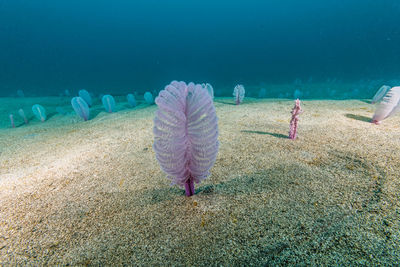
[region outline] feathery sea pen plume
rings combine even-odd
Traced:
[[[391,87],[383,98],[379,103],[371,121],[372,123],[376,124],[380,124],[382,120],[383,120],[393,115],[399,111],[400,109],[400,87],[393,87],[392,89]]]
[[[303,110],[301,108],[299,99],[298,99],[296,100],[295,101],[295,105],[291,112],[292,116],[290,123],[290,125],[289,138],[293,140],[296,139],[297,135],[298,120],[299,120],[298,116],[302,113],[303,113]]]
[[[28,120],[23,109],[22,108],[18,110],[18,114],[23,118],[25,124],[28,124],[29,121]]]
[[[199,84],[181,82],[173,81],[161,91],[155,101],[158,106],[154,121],[154,143],[153,148],[156,154],[156,157],[162,169],[172,181],[172,184],[176,184],[185,188],[186,196],[192,196],[194,193],[194,182],[198,183],[202,180],[209,176],[209,171],[215,162],[219,147],[218,138],[218,121],[212,99],[208,92]]]
[[[204,84],[203,82],[202,87],[206,90],[207,90],[210,95],[213,100],[214,98],[214,91],[212,85],[208,83]]]
[[[245,90],[244,86],[239,84],[235,86],[233,94],[236,105],[239,105],[243,100],[245,96]]]
[[[377,92],[374,96],[371,102],[371,104],[374,104],[381,101],[386,94],[391,88],[390,86],[384,85],[377,91]]]
[[[81,97],[75,97],[71,99],[71,104],[74,110],[80,117],[84,119],[84,121],[87,121],[89,118],[90,111],[89,106],[85,100]]]

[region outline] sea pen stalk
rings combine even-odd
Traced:
[[[190,197],[190,196],[194,195],[194,182],[191,176],[185,183],[185,192],[186,196]]]

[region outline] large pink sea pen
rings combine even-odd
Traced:
[[[371,121],[372,123],[376,124],[380,124],[382,120],[383,120],[393,115],[399,111],[400,111],[400,87],[394,87],[390,89],[379,103]]]
[[[296,139],[297,135],[297,130],[299,117],[298,117],[303,111],[301,108],[299,99],[298,99],[296,100],[295,101],[295,105],[291,112],[292,116],[290,123],[290,125],[289,138],[293,140]]]
[[[209,175],[209,171],[215,162],[219,147],[218,138],[218,121],[212,99],[208,92],[199,84],[181,82],[173,81],[161,91],[155,101],[158,106],[154,121],[154,150],[158,161],[162,169],[172,181],[172,183],[185,187],[186,196],[192,196],[194,193],[194,182],[198,183]]]

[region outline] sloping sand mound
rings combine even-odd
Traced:
[[[294,141],[287,139],[292,101],[246,99],[242,105],[236,107],[231,98],[216,98],[216,104],[220,133],[220,150],[210,178],[196,187],[196,196],[186,198],[182,189],[170,186],[156,161],[152,146],[153,138],[152,131],[155,106],[144,106],[111,114],[98,111],[90,121],[82,122],[73,115],[53,115],[46,123],[33,122],[28,126],[0,130],[0,264],[68,264],[72,265],[99,264],[130,264],[142,266],[184,266],[294,264],[342,265],[357,264],[400,264],[400,233],[399,229],[400,205],[400,116],[391,117],[378,126],[368,122],[373,113],[373,106],[361,101],[303,101],[302,105],[304,112],[300,117],[298,139]]]

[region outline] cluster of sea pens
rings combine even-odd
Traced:
[[[218,122],[213,101],[214,93],[213,87],[209,84],[198,84],[173,81],[161,91],[155,101],[158,107],[154,121],[154,143],[153,147],[158,161],[162,169],[174,183],[185,188],[186,196],[192,196],[195,192],[193,183],[198,183],[210,175],[210,170],[215,162],[219,147],[218,136]],[[394,114],[400,110],[400,87],[382,86],[373,98],[372,103],[378,103],[378,107],[371,121],[378,124],[384,119]],[[79,90],[79,96],[72,98],[71,103],[74,110],[85,121],[89,119],[90,109],[93,103],[90,94],[85,90]],[[293,140],[297,138],[299,115],[303,112],[300,101],[297,97],[291,113],[289,139]],[[103,95],[101,99],[105,109],[109,113],[115,112],[115,98],[110,95]],[[243,85],[237,85],[233,93],[235,102],[238,106],[244,100],[245,90]],[[37,104],[32,107],[32,111],[38,119],[44,122],[46,118],[45,108]],[[131,107],[135,107],[137,103],[134,94],[127,94],[127,101]],[[147,91],[144,95],[145,102],[149,104],[154,103],[153,95]],[[24,118],[25,123],[29,123],[24,112],[21,108],[18,113]],[[15,127],[14,117],[11,113],[9,116],[12,127]],[[264,89],[259,92],[259,97],[265,97],[267,91]],[[294,93],[296,97],[303,95],[301,91],[296,89]]]
[[[83,89],[78,91],[78,96],[73,97],[71,100],[71,104],[73,109],[77,115],[85,121],[90,120],[90,109],[93,104],[92,96],[87,90]],[[114,97],[110,95],[102,95],[101,100],[104,108],[108,113],[112,113],[116,111],[116,103]],[[43,106],[39,104],[32,105],[32,112],[36,118],[42,122],[45,122],[47,118],[46,110]],[[137,103],[136,99],[134,94],[128,94],[126,97],[130,107],[136,107]],[[150,104],[148,105],[154,104],[153,95],[149,92],[145,92],[144,97],[145,103]],[[23,118],[25,125],[29,122],[24,110],[22,108],[18,110],[18,114]],[[9,114],[10,123],[12,128],[15,128],[16,126],[14,114]],[[58,114],[65,115],[69,113],[62,107],[57,107],[56,110]],[[69,90],[65,90],[60,96],[70,96]],[[22,90],[18,90],[17,95],[22,98],[24,94]]]
[[[215,162],[219,147],[218,138],[218,122],[213,101],[213,90],[211,86],[189,83],[173,81],[162,90],[156,100],[158,107],[154,121],[154,150],[158,161],[162,169],[172,181],[172,183],[184,187],[186,196],[192,196],[194,193],[194,182],[198,183],[207,177],[211,168]],[[293,140],[297,137],[298,117],[303,111],[300,106],[300,99],[295,100],[295,106],[292,111],[292,118],[290,124],[289,138]],[[235,103],[240,104],[244,97],[244,86],[238,85],[234,89]]]
[[[90,108],[93,104],[92,99],[90,95],[86,90],[83,89],[79,91],[79,96],[72,98],[71,103],[73,108],[78,116],[79,116],[85,121],[89,120]],[[112,95],[107,94],[101,96],[101,101],[107,113],[112,113],[116,111],[116,101]],[[130,106],[134,108],[137,104],[134,94],[127,94],[127,100]],[[153,104],[152,94],[147,91],[144,95],[145,101],[149,104]]]
[[[36,104],[32,106],[32,111],[34,114],[40,121],[44,122],[46,119],[46,113],[44,107],[38,104]],[[29,123],[29,121],[24,111],[21,107],[18,111],[18,115],[23,119],[25,125]],[[10,123],[12,128],[14,128],[16,127],[14,115],[13,114],[9,114]]]

